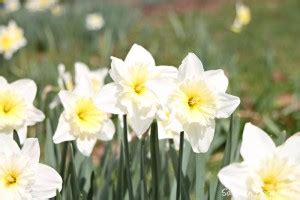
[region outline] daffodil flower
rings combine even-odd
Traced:
[[[85,25],[87,29],[88,30],[92,31],[99,30],[105,25],[105,23],[104,19],[102,15],[97,13],[91,13],[93,14],[88,14],[86,17],[85,21]]]
[[[4,5],[4,9],[9,12],[13,12],[19,10],[19,9],[21,5],[19,0],[4,0],[3,3]]]
[[[249,7],[240,2],[239,1],[236,5],[236,16],[234,21],[231,27],[231,30],[236,33],[237,33],[241,32],[242,28],[250,23],[251,19],[251,12]]]
[[[276,147],[271,138],[262,130],[248,122],[245,126],[243,136],[240,153],[244,161],[240,163],[234,163],[222,169],[218,174],[219,178],[223,185],[229,189],[234,200],[281,200],[285,199],[292,200],[299,198],[300,190],[300,152],[299,154],[300,139],[300,135],[295,135],[289,138],[283,145]]]
[[[43,11],[48,9],[52,7],[57,4],[58,1],[56,0],[27,0],[25,6],[28,10],[35,12],[36,11]]]
[[[1,26],[0,29],[0,54],[3,54],[5,59],[10,59],[15,52],[19,49],[23,47],[27,44],[27,41],[24,36],[23,30],[19,27],[17,25],[15,22],[16,21],[10,21],[7,27],[5,26]]]
[[[134,44],[130,50],[124,61],[115,57],[111,57],[112,61],[110,75],[114,82],[106,85],[100,90],[100,94],[106,104],[105,108],[107,112],[118,114],[127,114],[129,124],[135,133],[139,136],[146,132],[153,120],[156,112],[160,103],[158,96],[158,94],[166,90],[171,79],[175,77],[177,73],[176,68],[168,66],[155,66],[155,61],[149,52],[141,46]]]
[[[27,136],[27,126],[31,126],[39,122],[43,121],[45,117],[43,113],[39,110],[33,106],[33,102],[36,95],[37,90],[37,86],[32,80],[24,79],[19,80],[9,84],[4,77],[0,77],[0,135],[4,135],[13,138],[13,131],[16,130],[19,136],[21,144],[22,144]]]
[[[97,140],[98,139],[105,141],[111,140],[115,132],[115,128],[113,123],[110,118],[110,115],[104,111],[104,107],[102,101],[102,97],[94,94],[92,88],[84,87],[81,88],[77,87],[73,92],[64,90],[59,93],[59,96],[64,108],[64,110],[59,119],[58,127],[57,128],[54,137],[53,136],[54,143],[60,143],[66,141],[76,140],[77,146],[80,152],[86,156],[90,155]]]
[[[188,141],[190,142],[194,152],[206,152],[211,144],[214,135],[215,127],[215,118],[225,118],[229,117],[239,104],[240,102],[239,98],[225,93],[228,85],[228,79],[224,74],[223,70],[216,70],[204,71],[202,64],[198,57],[194,53],[189,53],[182,63],[179,68],[177,84],[170,96],[167,104],[178,121],[181,125]]]
[[[18,200],[29,199],[47,199],[56,196],[56,191],[60,191],[62,187],[62,179],[58,173],[52,168],[43,164],[39,164],[40,150],[38,140],[33,138],[26,139],[21,150],[15,141],[11,139],[6,137],[0,136],[0,199]]]

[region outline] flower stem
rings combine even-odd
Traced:
[[[150,143],[151,162],[151,166],[152,172],[153,182],[152,180],[153,187],[152,185],[154,196],[153,194],[153,199],[159,199],[159,177],[158,173],[159,165],[159,160],[158,162],[159,156],[158,138],[157,131],[157,123],[155,122],[153,122],[151,126]]]
[[[123,129],[124,133],[123,138],[124,143],[125,159],[126,170],[127,178],[127,182],[129,195],[129,199],[132,200],[134,199],[132,183],[131,179],[130,166],[129,150],[128,143],[127,122],[127,116],[125,115],[123,115]]]
[[[184,134],[183,130],[180,134],[180,139],[179,156],[178,161],[177,178],[177,184],[176,199],[179,200],[180,198],[181,183],[181,179],[182,165],[183,150],[184,138]]]
[[[141,140],[141,150],[140,148],[141,152],[140,151],[141,155],[141,158],[140,156],[141,160],[141,170],[140,174],[141,178],[141,200],[145,200],[147,195],[147,189],[145,177],[145,165],[144,167],[145,163],[144,164],[145,160],[145,142],[143,137]]]
[[[196,199],[204,199],[205,197],[204,191],[205,189],[205,155],[206,154],[200,153],[196,155]]]

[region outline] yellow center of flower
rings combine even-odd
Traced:
[[[77,100],[77,101],[74,109],[75,115],[73,119],[73,133],[75,136],[84,137],[92,137],[96,136],[97,131],[99,131],[101,127],[103,122],[107,117],[102,111],[94,102],[91,98],[81,98]]]
[[[244,6],[241,6],[238,10],[238,18],[242,25],[246,25],[250,23],[249,22],[251,21],[251,13],[249,8]]]
[[[4,184],[6,187],[10,187],[15,185],[17,182],[17,178],[18,176],[16,172],[12,172],[9,174],[7,174],[6,178],[5,176]]]
[[[138,64],[133,66],[129,69],[130,79],[131,79],[129,84],[132,89],[133,93],[137,95],[143,95],[147,90],[146,86],[145,86],[148,79],[149,79],[149,75],[148,71],[147,66],[146,66],[142,64]]]
[[[286,200],[297,199],[294,197],[298,197],[300,191],[299,184],[299,167],[293,164],[291,164],[285,159],[279,159],[274,157],[264,162],[263,165],[258,172],[259,177],[260,176],[262,184],[261,189],[265,198],[262,199],[270,200]],[[263,198],[261,196],[255,196],[254,200]]]
[[[0,44],[1,48],[5,51],[10,50],[12,47],[14,42],[13,39],[8,33],[4,33],[1,38],[1,35],[0,38]]]
[[[189,96],[188,103],[189,107],[192,108],[195,106],[199,106],[201,103],[201,97],[199,96],[191,96],[190,98]]]
[[[14,124],[19,123],[24,117],[24,113],[26,109],[26,104],[21,96],[20,96],[12,91],[8,90],[6,91],[0,91],[0,120],[6,122],[11,125]]]

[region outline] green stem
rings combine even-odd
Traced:
[[[196,155],[196,199],[204,199],[205,197],[204,191],[205,187],[205,154],[201,153],[200,153]]]
[[[144,171],[145,167],[144,165],[145,159],[145,142],[143,137],[141,140],[141,175],[140,173],[141,179],[141,198],[142,200],[146,199],[147,193],[147,189],[145,177],[145,169]]]
[[[129,150],[128,143],[127,123],[127,119],[126,115],[123,115],[123,128],[124,134],[123,136],[125,156],[125,161],[127,177],[127,182],[129,195],[129,199],[132,200],[134,199],[132,183],[131,179],[130,166]]]
[[[177,178],[177,184],[176,199],[179,200],[180,198],[181,181],[182,164],[183,151],[184,137],[184,132],[181,132],[180,135],[180,139],[179,156],[178,161]]]
[[[152,180],[153,190],[154,195],[153,198],[155,199],[159,199],[159,181],[158,168],[159,164],[158,159],[159,154],[158,143],[157,127],[157,123],[155,122],[153,122],[151,126],[150,143],[151,162],[151,166],[153,181]]]

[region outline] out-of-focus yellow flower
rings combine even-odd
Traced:
[[[91,13],[93,14],[88,14],[86,17],[85,24],[86,22],[86,28],[89,30],[99,30],[103,27],[105,23],[104,19],[102,15],[97,13]]]
[[[27,0],[26,7],[28,9],[31,11],[41,11],[46,10],[50,8],[56,4],[57,2],[57,0]]]
[[[10,21],[7,27],[4,26],[0,27],[0,54],[4,54],[4,58],[9,59],[11,58],[14,52],[23,47],[27,44],[27,40],[25,39],[23,29],[22,29],[16,25],[15,21]]]
[[[237,33],[241,32],[242,28],[250,23],[251,19],[251,12],[249,7],[240,2],[239,1],[236,5],[236,17],[231,27],[231,30],[236,33]]]
[[[64,7],[62,5],[56,4],[51,8],[51,13],[52,15],[57,17],[62,15],[64,12]]]
[[[0,1],[1,2],[3,2],[4,8],[5,10],[9,12],[13,12],[19,10],[20,6],[20,1],[18,0],[4,0]]]

